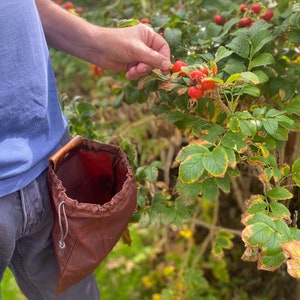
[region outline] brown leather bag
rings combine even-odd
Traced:
[[[136,183],[125,153],[120,147],[111,145],[103,144],[77,136],[62,148],[49,158],[48,179],[48,186],[54,210],[54,222],[52,234],[59,270],[56,293],[61,293],[93,272],[102,261],[111,251],[126,229],[136,206]]]

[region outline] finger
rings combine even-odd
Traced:
[[[142,76],[146,75],[150,73],[152,69],[152,67],[144,63],[139,63],[139,64],[131,66],[127,72],[126,71],[126,75],[127,79],[134,80],[139,78]]]
[[[143,26],[143,42],[137,46],[137,52],[133,53],[135,61],[138,61],[148,65],[154,68],[158,68],[164,71],[169,70],[171,64],[170,61],[170,49],[168,44],[162,36],[155,32],[147,26],[143,24],[137,26]]]

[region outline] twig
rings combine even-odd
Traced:
[[[230,179],[232,185],[234,196],[235,194],[235,198],[239,207],[242,212],[245,212],[246,209],[243,197],[242,196],[241,192],[237,183],[236,178],[231,176]]]
[[[202,220],[193,219],[194,222],[198,225],[208,229],[212,232],[215,230],[225,230],[232,233],[233,234],[237,236],[241,236],[241,231],[233,229],[226,228],[221,226],[217,226],[212,224],[210,224]]]

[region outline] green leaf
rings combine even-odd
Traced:
[[[204,157],[203,154],[196,153],[191,155],[185,160],[180,164],[179,171],[179,176],[181,180],[185,183],[192,183],[199,179],[199,177],[203,174],[204,170],[203,161]]]
[[[218,37],[222,31],[222,27],[218,25],[217,26],[214,22],[210,22],[206,28],[205,33],[206,38],[209,39],[213,38],[214,37]]]
[[[173,28],[167,27],[164,31],[164,37],[172,47],[173,47],[177,46],[181,44],[182,36],[182,32],[181,30],[177,28]]]
[[[295,3],[292,8],[292,11],[295,12],[300,12],[300,3]]]
[[[127,27],[131,26],[136,25],[140,22],[139,21],[138,19],[121,19],[123,20],[119,20],[118,25],[121,27]]]
[[[249,68],[250,70],[256,67],[261,66],[265,66],[273,63],[274,61],[274,59],[272,55],[268,53],[263,53],[253,59],[250,63]]]
[[[276,200],[287,200],[292,198],[294,196],[288,190],[282,187],[275,187],[267,192],[267,196],[271,199]]]
[[[208,153],[209,151],[205,146],[197,144],[191,144],[187,146],[182,148],[178,155],[177,154],[176,161],[178,161],[179,162],[185,160],[189,156],[197,153],[200,154]]]
[[[80,102],[82,103],[78,103],[77,106],[78,113],[87,117],[90,117],[95,114],[96,110],[95,105],[94,107],[91,103],[85,102]]]
[[[251,43],[251,56],[252,56],[260,50],[268,43],[271,41],[272,41],[273,37],[270,31],[266,30],[260,30],[262,31],[257,31],[257,33],[253,35],[250,39]]]
[[[157,167],[150,165],[151,166],[146,166],[144,171],[145,171],[146,178],[144,178],[148,181],[153,183],[156,182],[158,174],[158,170]]]
[[[245,81],[249,81],[253,83],[254,84],[258,84],[259,82],[259,80],[255,73],[251,72],[244,72],[240,73],[242,77]]]
[[[228,115],[228,118],[232,117],[230,116],[235,116],[240,119],[251,119],[252,117],[251,113],[247,111],[236,111],[236,112],[230,115]]]
[[[259,201],[254,203],[248,208],[247,213],[252,214],[261,213],[266,214],[267,212],[267,205],[265,201]]]
[[[221,246],[217,245],[218,244],[213,244],[212,247],[212,253],[216,258],[220,258],[224,256],[224,252]]]
[[[300,44],[300,29],[291,29],[289,32],[289,33],[288,37],[290,42],[297,44]]]
[[[271,96],[274,96],[280,94],[281,100],[285,101],[291,98],[295,95],[295,84],[296,82],[285,78],[279,77],[272,77],[274,78],[270,78],[270,84],[269,88]]]
[[[235,73],[233,74],[226,80],[226,84],[229,84],[242,79],[242,75],[239,73]]]
[[[248,160],[249,164],[253,165],[257,165],[266,166],[270,163],[268,161],[265,157],[259,156],[250,156]]]
[[[255,122],[251,120],[240,120],[240,128],[242,133],[247,136],[254,136],[256,133],[257,132],[257,128]]]
[[[300,115],[300,96],[298,96],[291,100],[291,102],[285,106],[285,110],[289,113],[298,115],[299,117]]]
[[[182,223],[187,220],[191,218],[191,213],[190,209],[184,201],[183,202],[181,198],[176,198],[175,203],[176,212],[177,212],[175,220],[173,222],[174,225],[178,227],[182,227]]]
[[[276,117],[283,114],[284,112],[278,110],[273,108],[272,108],[266,112],[265,117],[268,118]]]
[[[241,133],[236,133],[229,131],[224,136],[221,141],[221,144],[226,147],[234,150],[239,153],[244,151],[247,146],[247,145],[244,141],[245,135]]]
[[[287,141],[288,137],[288,130],[285,128],[281,126],[278,126],[278,128],[276,132],[271,135],[276,139],[280,141]]]
[[[292,178],[298,187],[299,185],[300,187],[300,158],[299,158],[295,160],[292,165]]]
[[[282,249],[280,243],[281,241],[280,236],[281,235],[276,232],[271,232],[269,238],[263,247],[262,247],[264,251],[264,256],[266,255],[268,256],[273,255],[271,256],[278,254],[276,253],[282,252]]]
[[[178,192],[180,196],[186,205],[189,205],[198,200],[199,194],[202,190],[202,187],[201,182],[196,182],[189,184],[184,183],[178,178],[176,185],[176,189]]]
[[[246,36],[241,35],[234,38],[231,42],[226,45],[226,47],[230,49],[238,55],[242,57],[243,58],[248,58],[250,53],[250,46],[248,37]]]
[[[259,222],[247,226],[242,232],[242,238],[243,240],[248,246],[253,247],[261,247],[266,244],[269,238],[269,237],[274,230],[271,227],[264,223],[260,222]]]
[[[246,86],[241,89],[241,93],[249,95],[256,98],[260,96],[260,89],[257,87],[253,85],[248,85]]]
[[[258,108],[260,107],[255,107],[253,111],[253,116],[257,118],[257,117],[261,117],[265,115],[266,111],[266,107]]]
[[[228,160],[227,155],[225,151],[222,146],[217,146],[203,158],[203,165],[207,172],[211,174],[212,176],[217,177],[224,177],[226,171],[228,166]]]
[[[274,224],[275,222],[277,232],[284,237],[284,239],[288,238],[290,235],[290,229],[286,223],[284,221],[277,219],[278,220],[274,220]]]
[[[208,178],[202,182],[202,189],[203,197],[208,200],[212,202],[215,201],[218,196],[218,194],[219,190],[217,185],[214,179],[215,178]]]
[[[229,121],[229,127],[232,132],[239,132],[240,130],[240,120],[236,117],[232,117],[234,118],[230,118]]]
[[[223,231],[220,231],[215,240],[215,244],[223,248],[224,249],[228,249],[232,248],[233,244],[231,240],[233,237],[232,235],[228,235],[223,233]]]
[[[290,230],[290,236],[292,240],[295,240],[300,241],[300,230],[297,228],[291,227]]]
[[[278,252],[277,254],[269,255],[263,255],[261,261],[260,269],[263,269],[273,271],[280,267],[284,262],[286,259],[283,253],[284,252]]]
[[[176,216],[176,210],[174,206],[168,206],[166,203],[166,199],[163,193],[161,192],[157,192],[153,198],[153,199],[149,214],[151,222],[151,223],[156,224],[168,224],[172,223]]]
[[[215,179],[218,186],[221,190],[226,193],[230,192],[230,187],[231,187],[230,183],[230,179],[228,175],[226,173],[225,175],[222,179],[222,177],[216,177]]]
[[[295,12],[290,16],[289,20],[289,24],[293,27],[300,28],[300,12]]]
[[[273,26],[273,25],[267,22],[262,19],[256,21],[254,25],[250,27],[247,31],[247,33],[250,37],[253,36],[259,31],[265,30]]]
[[[276,132],[278,128],[278,122],[274,119],[269,118],[267,119],[262,120],[262,124],[267,132],[271,135],[274,135]]]
[[[231,75],[233,74],[245,72],[247,68],[246,67],[239,59],[233,58],[229,58],[226,62],[226,63],[222,70],[228,74]]]
[[[245,223],[248,225],[254,224],[257,223],[263,223],[267,225],[274,230],[276,230],[276,226],[273,220],[267,215],[263,212],[259,212],[255,214],[254,214],[252,218],[251,218]]]
[[[216,63],[224,58],[228,57],[229,56],[234,52],[227,49],[223,46],[220,46],[217,50],[215,57],[215,61]]]
[[[224,149],[226,153],[229,163],[229,165],[231,168],[235,168],[236,166],[236,162],[237,164],[235,153],[232,149],[225,147],[224,148]]]
[[[269,78],[267,74],[264,71],[260,70],[254,70],[253,72],[257,77],[259,81],[260,84],[268,82]]]

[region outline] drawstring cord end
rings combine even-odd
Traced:
[[[67,238],[69,228],[68,227],[68,222],[66,214],[64,205],[65,201],[63,201],[59,203],[58,208],[58,214],[60,233],[60,238],[58,242],[59,251],[59,255],[63,256],[65,248],[66,247],[65,242],[66,236]],[[64,230],[62,220],[62,216],[64,218],[65,222],[65,233]],[[62,211],[62,215],[61,213]]]

